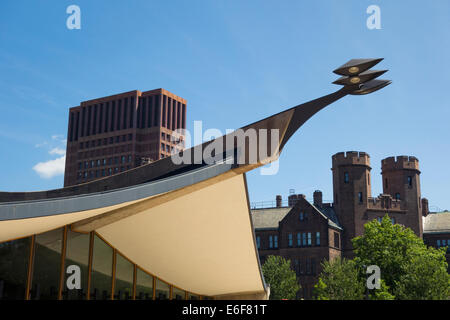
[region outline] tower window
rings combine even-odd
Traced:
[[[297,246],[300,247],[301,245],[301,233],[297,233]]]
[[[412,187],[412,178],[413,177],[409,176],[407,178],[408,185]]]
[[[344,174],[344,183],[349,183],[349,174],[350,173],[346,172]]]
[[[316,266],[315,259],[311,259],[311,264],[312,274],[315,275],[316,275]]]
[[[361,191],[360,193],[359,191],[358,196],[359,203],[363,203],[363,196]]]
[[[311,269],[310,258],[307,258],[306,261],[306,273],[309,274],[311,273]]]
[[[396,193],[395,195],[395,199],[398,200],[400,200],[400,193]]]
[[[291,233],[289,233],[288,236],[288,246],[291,247],[293,246],[293,237]]]
[[[336,232],[334,232],[334,246],[335,248],[339,248],[340,247],[339,244],[340,240],[339,242],[339,234]]]
[[[269,237],[269,248],[273,248],[273,237],[271,234]]]
[[[368,173],[367,175],[368,185],[370,185],[370,174]]]
[[[385,180],[385,187],[388,188],[388,181],[386,177]]]
[[[299,214],[299,220],[302,221],[304,220],[304,214],[305,213],[301,212]]]
[[[278,248],[278,236],[276,235],[274,235],[274,248]]]
[[[260,236],[257,236],[256,239],[257,245],[257,249],[260,249]]]
[[[319,246],[320,244],[320,232],[316,232],[316,246]]]

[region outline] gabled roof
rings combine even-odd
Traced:
[[[276,207],[274,208],[252,209],[251,211],[252,215],[253,225],[255,229],[274,229],[278,228],[280,221],[291,211],[292,207]]]
[[[293,207],[281,207],[258,209],[251,209],[252,215],[253,225],[255,229],[277,229],[280,221],[284,219],[287,214],[297,206],[299,202]],[[328,220],[329,226],[343,230],[338,220],[334,210],[331,206],[316,207],[311,203],[304,199],[309,205],[314,208],[319,215]]]
[[[312,204],[311,205],[328,219],[328,224],[333,227],[343,230],[343,228],[340,224],[339,222],[336,214],[333,207],[329,206],[317,207]]]
[[[450,212],[441,212],[439,213],[431,213],[429,214],[425,217],[423,217],[423,227],[424,233],[450,233]]]

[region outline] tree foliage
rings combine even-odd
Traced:
[[[323,261],[322,266],[323,270],[318,282],[315,287],[315,294],[318,300],[355,300],[362,299],[364,295],[364,283],[360,277],[360,273],[354,261],[350,260],[338,258],[332,261]]]
[[[270,285],[270,300],[291,299],[295,299],[297,293],[300,288],[295,272],[290,268],[290,260],[287,260],[279,256],[274,256],[270,255],[272,256],[268,256],[265,262],[262,267],[264,278],[266,283]]]
[[[352,240],[355,253],[355,261],[359,266],[378,265],[381,270],[381,277],[389,289],[389,293],[399,299],[448,299],[450,295],[450,276],[447,271],[448,266],[445,257],[445,249],[436,249],[425,245],[422,239],[415,235],[411,229],[392,223],[387,214],[380,222],[374,220],[364,225],[364,234]]]
[[[445,257],[445,248],[437,249],[426,246],[421,238],[417,237],[412,230],[397,224],[392,224],[391,220],[387,214],[380,222],[374,220],[364,225],[364,234],[352,240],[354,248],[355,257],[352,261],[339,260],[322,264],[324,268],[316,287],[317,299],[359,299],[364,298],[380,300],[403,299],[450,299],[450,276],[447,271],[448,266]],[[366,268],[371,265],[377,265],[381,271],[381,289],[366,290]],[[361,295],[361,291],[366,291],[366,295]]]

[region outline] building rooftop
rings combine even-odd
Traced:
[[[253,226],[255,229],[269,229],[278,228],[279,222],[291,211],[292,207],[273,207],[275,208],[251,209],[252,216]]]
[[[336,214],[333,207],[326,205],[322,207],[317,207],[313,205],[314,209],[315,208],[323,214],[328,220],[329,225],[336,228],[343,230],[343,229],[339,222]]]
[[[254,229],[274,229],[278,228],[280,222],[294,207],[276,207],[255,209],[251,209],[253,224]],[[317,207],[308,201],[309,204],[320,214],[327,220],[329,225],[336,228],[343,229],[340,225],[334,210],[332,206],[326,204],[322,207]]]
[[[423,217],[423,227],[424,233],[449,233],[450,231],[450,212],[442,212],[438,213],[431,213],[429,214],[425,217]]]

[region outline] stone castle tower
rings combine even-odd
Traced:
[[[405,225],[411,228],[418,236],[423,237],[422,210],[422,199],[421,199],[419,162],[418,159],[412,156],[398,156],[397,158],[391,157],[382,160],[383,193],[389,195],[394,199],[402,201],[403,208],[406,212],[403,220]]]
[[[344,256],[351,256],[352,247],[351,240],[358,235],[362,234],[364,216],[367,206],[368,197],[371,197],[370,174],[370,159],[369,155],[363,152],[357,152],[351,151],[346,153],[342,152],[332,155],[333,188],[334,192],[334,207],[339,221],[344,229],[342,240],[342,247]]]
[[[370,156],[364,152],[349,151],[345,153],[341,152],[332,156],[332,164],[334,197],[333,206],[340,223],[344,229],[342,237],[343,257],[352,257],[352,239],[357,236],[362,235],[364,231],[364,224],[374,219],[379,219],[387,213],[394,223],[398,223],[410,228],[419,236],[423,237],[422,216],[427,214],[427,199],[421,199],[418,158],[409,156],[390,157],[382,160],[383,193],[377,197],[371,196]]]

